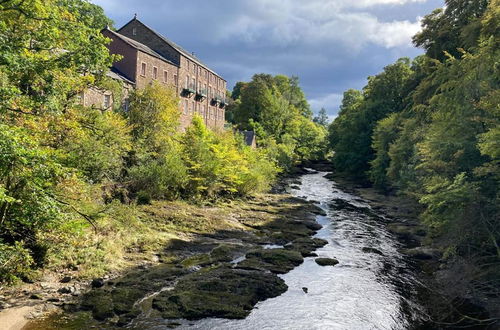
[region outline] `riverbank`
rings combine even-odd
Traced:
[[[362,198],[368,202],[373,210],[385,215],[384,220],[388,230],[405,246],[399,250],[409,259],[422,286],[418,293],[420,304],[426,308],[428,321],[422,326],[416,329],[452,329],[465,327],[472,329],[495,329],[498,324],[500,315],[500,297],[495,294],[495,287],[488,296],[474,290],[471,277],[475,276],[472,261],[461,260],[457,258],[448,258],[444,255],[439,238],[429,239],[426,229],[419,219],[422,209],[418,202],[409,198],[392,194],[384,194],[372,187],[364,185],[335,173],[331,173],[326,176],[344,190]]]
[[[39,318],[49,310],[52,315],[58,311],[81,312],[87,315],[82,318],[90,322],[89,315],[112,324],[123,325],[131,321],[138,313],[136,301],[148,296],[150,305],[155,304],[156,310],[166,315],[174,310],[181,316],[186,317],[177,304],[166,304],[170,296],[166,296],[167,288],[179,282],[184,283],[184,291],[174,293],[190,297],[192,283],[207,285],[206,281],[199,281],[196,275],[202,270],[211,283],[225,281],[231,274],[236,285],[247,283],[249,277],[255,277],[255,287],[261,287],[263,283],[269,283],[269,291],[255,293],[255,288],[249,287],[245,302],[240,309],[230,310],[220,305],[218,314],[224,312],[226,317],[244,317],[257,301],[282,293],[286,289],[275,274],[285,273],[302,262],[303,256],[325,243],[310,238],[320,227],[315,222],[315,214],[323,212],[313,204],[286,194],[259,194],[245,200],[221,202],[216,205],[200,206],[179,203],[155,202],[151,205],[141,206],[138,211],[142,221],[156,227],[161,244],[157,243],[158,249],[139,249],[132,244],[121,257],[120,266],[100,277],[90,278],[78,269],[62,269],[58,271],[48,271],[36,282],[2,290],[3,311],[0,317],[0,324],[12,324],[9,329],[20,329],[27,318]],[[27,329],[46,329],[48,325],[37,321],[28,325]],[[200,309],[197,314],[189,317],[202,317],[207,315]],[[4,323],[13,317],[16,322]]]

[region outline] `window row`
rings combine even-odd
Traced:
[[[200,66],[198,66],[194,63],[188,61],[188,72],[192,72],[194,74],[198,73],[199,77],[203,77],[211,83],[217,84],[217,88],[219,88],[223,89],[224,87],[224,81],[216,76],[216,75],[212,73]]]
[[[147,73],[147,63],[142,62],[141,65],[140,75],[144,77],[146,77]],[[158,68],[159,67],[153,66],[152,75],[153,80],[158,80],[159,77]],[[169,73],[167,70],[163,70],[162,80],[165,84],[169,82]],[[173,82],[175,86],[177,86],[178,80],[177,76],[175,73],[173,76]]]
[[[196,78],[194,77],[186,76],[184,88],[199,91],[204,91],[208,96],[212,98],[216,96],[223,98],[224,98],[225,93],[224,93],[220,90],[218,90],[214,87],[213,89],[212,86],[208,86],[208,89],[206,83],[198,82],[198,85],[196,82]]]
[[[203,118],[207,119],[218,120],[224,120],[224,109],[219,109],[215,107],[208,107],[208,113],[207,110],[207,106],[197,103],[193,102],[195,101],[190,102],[186,99],[183,104],[183,113],[186,115],[192,115],[196,113],[200,114]]]

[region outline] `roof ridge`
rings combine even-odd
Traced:
[[[152,49],[148,46],[140,42],[119,33],[119,32],[111,30],[112,29],[105,29],[103,30],[108,31],[122,40],[131,46],[136,49],[150,54],[151,55],[156,57],[170,64],[177,66],[176,64],[162,56],[162,55]]]
[[[177,44],[156,31],[152,28],[146,24],[144,23],[135,16],[133,16],[135,17],[121,27],[118,31],[122,30],[123,28],[129,24],[134,20],[138,22],[148,29],[158,37],[164,41],[179,52],[180,53],[189,58],[206,69],[225,81],[225,79],[221,77],[218,73],[211,69],[199,59],[191,53],[182,47]]]

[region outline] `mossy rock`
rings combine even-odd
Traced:
[[[371,253],[381,255],[383,255],[383,253],[379,250],[375,248],[369,247],[363,247],[362,250],[365,253]]]
[[[104,295],[106,296],[101,296],[99,300],[95,300],[93,305],[92,308],[92,316],[97,320],[103,321],[114,316],[113,302],[110,296],[108,295]]]
[[[273,274],[246,270],[219,267],[203,273],[193,273],[180,280],[174,290],[163,292],[153,299],[153,307],[159,311],[164,318],[171,319],[184,318],[193,320],[207,317],[240,318],[246,317],[257,302],[263,300],[280,295],[287,290],[287,286],[282,279]]]
[[[300,238],[293,241],[292,243],[285,246],[285,249],[289,250],[293,250],[297,251],[301,253],[303,257],[314,256],[313,251],[328,244],[328,241],[319,238],[303,237],[305,238]]]
[[[229,262],[233,260],[234,259],[234,255],[236,251],[240,250],[240,248],[226,244],[222,244],[217,247],[213,249],[210,253],[211,260],[214,262]]]
[[[113,309],[116,314],[119,315],[130,313],[133,311],[134,305],[136,301],[137,301],[146,295],[148,291],[143,289],[135,288],[117,288],[112,290],[111,295],[113,303]]]
[[[187,267],[201,266],[205,266],[209,265],[213,263],[211,258],[209,254],[199,254],[188,258],[184,259],[181,263],[182,266]]]
[[[237,264],[237,268],[244,269],[268,270],[274,273],[281,274],[286,273],[302,263],[303,262],[303,258],[300,252],[285,249],[267,249],[255,250],[247,253],[245,260]]]
[[[135,310],[131,312],[126,314],[121,315],[118,320],[116,324],[119,327],[123,327],[130,323],[133,319],[137,318],[141,313],[139,310]]]
[[[339,262],[339,261],[333,258],[316,258],[315,261],[318,265],[323,266],[334,266],[338,264]]]

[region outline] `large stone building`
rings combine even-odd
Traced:
[[[194,114],[198,113],[204,120],[206,125],[213,129],[223,129],[224,125],[226,99],[225,101],[226,81],[192,54],[156,32],[135,17],[116,32],[106,28],[102,33],[113,41],[108,46],[112,54],[120,54],[123,58],[114,64],[112,71],[138,88],[142,88],[154,81],[158,82],[167,86],[173,86],[180,97],[181,127],[184,128],[188,126]],[[103,95],[103,102],[107,102],[106,95]]]

